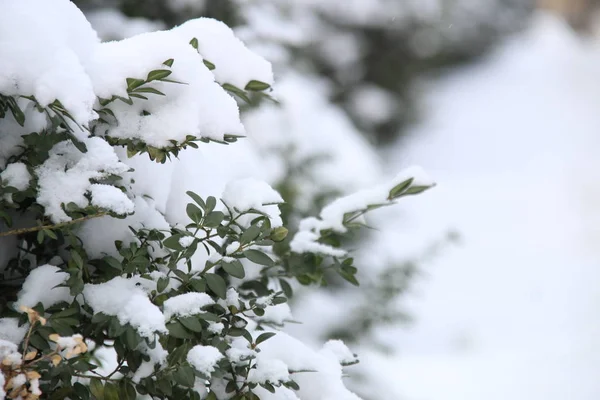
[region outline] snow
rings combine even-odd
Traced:
[[[27,324],[20,326],[19,327],[18,318],[0,318],[0,340],[4,340],[15,344],[19,344],[23,339],[26,334],[29,327]]]
[[[168,320],[175,316],[178,317],[185,317],[195,315],[201,313],[203,308],[209,305],[214,304],[214,300],[206,293],[197,293],[193,292],[191,293],[187,293],[175,296],[168,299],[163,303],[163,307],[165,319]]]
[[[91,184],[88,190],[91,196],[91,204],[102,209],[109,210],[119,215],[124,215],[132,213],[134,210],[134,203],[128,198],[124,192],[114,186],[103,184]]]
[[[598,43],[580,41],[562,21],[550,15],[537,14],[528,31],[509,40],[483,62],[443,77],[426,88],[424,106],[429,112],[423,124],[415,129],[411,143],[391,147],[388,154],[392,167],[416,160],[441,182],[435,190],[408,203],[401,219],[384,210],[379,217],[373,216],[374,224],[382,229],[369,244],[371,251],[366,262],[380,264],[385,254],[402,242],[405,254],[410,254],[450,227],[460,232],[463,244],[423,267],[426,276],[419,280],[406,305],[416,320],[410,331],[395,329],[379,332],[379,339],[399,350],[397,358],[359,350],[363,372],[376,365],[377,374],[368,374],[380,383],[399,382],[374,396],[383,399],[407,398],[429,400],[513,399],[528,400],[596,399],[600,389],[597,377],[599,366],[597,267],[598,214],[597,134],[599,128]]]
[[[256,363],[256,368],[250,370],[248,377],[248,381],[256,383],[262,383],[271,382],[269,383],[285,382],[289,381],[290,377],[287,365],[280,360],[274,359],[269,360],[269,359],[264,360],[259,356]]]
[[[297,253],[312,252],[335,256],[344,256],[346,252],[321,243],[316,242],[320,237],[320,232],[330,229],[337,232],[343,233],[347,231],[345,224],[347,222],[345,215],[360,211],[367,211],[370,206],[391,204],[390,191],[397,186],[411,180],[408,185],[401,193],[405,193],[409,189],[420,187],[430,187],[435,184],[420,167],[410,167],[396,175],[392,180],[369,189],[365,189],[344,197],[339,198],[323,208],[320,213],[320,218],[309,217],[300,221],[299,230],[290,243],[291,250]],[[361,218],[353,222],[363,222]]]
[[[25,164],[18,162],[7,165],[6,168],[0,173],[0,177],[2,181],[2,186],[10,186],[15,188],[20,191],[27,189],[31,176]]]
[[[81,344],[83,340],[83,337],[79,334],[77,334],[72,336],[66,337],[58,337],[56,341],[55,341],[58,346],[62,349],[71,349]]]
[[[342,369],[337,359],[329,352],[316,352],[296,339],[283,332],[279,332],[274,336],[260,345],[261,351],[258,356],[258,360],[279,360],[288,366],[291,376],[299,385],[300,389],[297,393],[300,399],[321,400],[360,400],[358,396],[348,390],[344,385],[342,379]]]
[[[276,204],[283,203],[282,197],[267,183],[254,178],[245,178],[231,181],[226,185],[221,198],[226,205],[237,213],[242,213],[253,209],[268,214],[272,227],[277,227],[282,225],[279,208]],[[257,217],[255,213],[239,218],[240,224],[248,226],[251,221]]]
[[[4,340],[5,339],[0,339],[0,361],[10,354],[18,352],[18,348],[16,344],[10,341]]]
[[[400,107],[396,98],[390,93],[374,85],[362,85],[352,93],[351,102],[352,111],[362,119],[374,124],[383,123],[393,116],[397,112]]]
[[[102,257],[105,253],[118,258],[122,257],[118,252],[114,244],[115,240],[121,240],[125,246],[135,241],[139,242],[130,230],[129,226],[135,229],[139,229],[143,227],[150,229],[168,230],[170,226],[165,220],[164,216],[158,211],[154,205],[154,201],[140,197],[134,198],[135,210],[135,214],[131,215],[124,219],[119,219],[107,216],[92,219],[84,222],[79,228],[79,235],[84,241],[84,246],[86,250],[91,257]],[[154,249],[150,249],[150,254],[157,256],[164,255],[164,250],[155,247]],[[111,235],[107,235],[106,232],[111,232]]]
[[[346,255],[346,251],[341,249],[337,249],[325,244],[319,243],[320,234],[306,230],[302,230],[297,232],[290,244],[292,251],[299,253],[315,253],[333,256],[334,257],[342,257]]]
[[[141,336],[152,339],[156,332],[166,333],[165,318],[160,309],[149,300],[145,290],[145,285],[150,285],[151,281],[140,278],[127,279],[120,277],[116,277],[107,282],[99,284],[86,284],[83,292],[86,302],[93,308],[94,312],[101,312],[107,315],[116,316],[121,324],[129,324],[136,329]]]
[[[9,382],[9,384],[11,384],[13,388],[17,388],[23,385],[27,382],[27,380],[26,375],[21,373],[13,377]]]
[[[239,250],[237,249],[240,249],[240,243],[236,241],[231,243],[226,247],[226,254],[229,255],[230,255],[235,252]]]
[[[224,324],[221,323],[211,322],[209,324],[208,330],[213,333],[217,334],[221,333],[224,328]]]
[[[286,302],[281,304],[267,306],[264,310],[265,311],[264,315],[255,318],[256,321],[267,322],[273,323],[277,325],[283,325],[287,321],[293,320],[291,311],[290,307]]]
[[[214,369],[217,363],[223,356],[218,349],[212,346],[208,346],[196,345],[188,352],[187,361],[199,372],[205,375],[210,376]]]
[[[80,152],[70,140],[57,143],[50,151],[50,156],[40,167],[36,168],[35,173],[37,175],[39,188],[37,201],[45,207],[45,213],[56,223],[70,221],[71,219],[63,210],[61,205],[72,202],[83,209],[90,204],[86,194],[92,191],[92,179],[98,180],[111,174],[119,174],[128,170],[127,166],[119,161],[112,147],[101,138],[93,137],[84,141],[88,151],[84,153]],[[130,203],[125,195],[112,191],[108,193],[100,188],[95,188],[96,192],[99,196],[97,203],[109,206],[111,210],[130,210]],[[115,204],[107,203],[107,197],[117,200]]]
[[[231,287],[227,289],[225,303],[226,301],[227,306],[233,306],[237,308],[241,307],[240,306],[240,301],[239,294],[235,288]]]
[[[243,90],[247,83],[254,80],[273,85],[273,75],[270,63],[263,58],[252,52],[234,35],[232,30],[223,22],[208,18],[198,18],[187,22],[173,29],[174,33],[178,34],[187,43],[195,37],[198,41],[198,51],[204,58],[216,66],[213,72],[217,81],[222,84],[229,83]]]
[[[256,357],[257,352],[249,347],[249,344],[246,339],[242,338],[236,338],[232,340],[230,345],[231,347],[226,351],[226,355],[229,361],[235,365],[240,364],[244,364],[246,360],[251,359]]]
[[[356,357],[341,340],[330,340],[324,344],[322,350],[324,352],[331,352],[336,358],[340,364],[345,364],[352,363],[357,361]]]
[[[126,16],[118,10],[112,9],[98,9],[86,13],[86,17],[101,39],[105,41],[112,40],[118,40],[134,36],[143,33],[161,30],[165,28],[163,21],[151,21],[144,18],[131,18]]]
[[[179,243],[182,247],[186,248],[188,247],[194,242],[195,238],[191,236],[186,236],[179,239]]]
[[[27,277],[18,296],[14,306],[17,311],[20,306],[34,307],[41,302],[45,309],[62,301],[70,301],[72,298],[68,287],[55,287],[65,283],[69,276],[66,272],[61,271],[58,267],[47,264],[33,269]]]
[[[68,0],[58,0],[51,3],[41,0],[30,0],[14,2],[3,2],[0,18],[0,82],[0,92],[6,95],[33,95],[44,107],[57,99],[69,110],[77,122],[85,125],[95,114],[92,109],[95,99],[91,81],[85,70],[85,66],[98,41],[97,35],[79,9]],[[35,14],[30,9],[36,9]]]
[[[121,41],[104,43],[99,45],[88,68],[89,73],[92,78],[96,95],[107,100],[114,95],[128,98],[127,91],[126,78],[146,79],[150,71],[162,69],[172,71],[168,78],[182,83],[161,82],[155,80],[146,85],[162,92],[165,96],[150,93],[146,93],[148,100],[134,98],[133,106],[116,100],[107,106],[115,115],[119,122],[117,126],[102,126],[108,136],[123,139],[139,139],[155,147],[171,146],[170,139],[182,143],[188,134],[197,137],[206,137],[222,141],[224,134],[244,135],[244,129],[239,120],[239,112],[235,100],[216,83],[213,75],[204,64],[196,51],[184,40],[173,31],[159,31],[138,35]],[[172,67],[162,64],[169,59],[174,59]],[[141,111],[147,111],[151,115],[143,115]]]
[[[294,71],[287,71],[279,76],[275,88],[275,94],[281,105],[264,104],[243,114],[243,122],[249,134],[249,139],[260,152],[263,162],[268,162],[268,169],[279,173],[274,179],[290,178],[285,173],[291,175],[292,183],[298,187],[297,207],[303,210],[308,207],[312,198],[316,195],[329,192],[345,194],[373,184],[381,175],[381,165],[374,150],[341,110],[326,99],[333,95],[323,81]]]

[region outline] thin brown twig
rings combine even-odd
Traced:
[[[68,221],[56,224],[36,226],[34,227],[15,229],[10,231],[0,232],[0,237],[15,235],[19,235],[27,233],[36,232],[41,230],[50,229],[48,230],[57,229],[66,226],[71,225],[91,219],[107,215],[106,211],[97,214],[89,215]]]

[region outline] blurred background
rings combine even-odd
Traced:
[[[283,210],[291,226],[302,216],[312,214],[333,197],[375,183],[414,163],[423,166],[438,182],[436,189],[393,208],[377,211],[368,222],[376,229],[343,239],[354,246],[361,283],[359,289],[337,279],[317,290],[300,290],[292,305],[295,321],[286,329],[316,346],[331,337],[342,337],[360,357],[362,363],[348,370],[348,384],[366,400],[532,400],[599,399],[600,393],[600,161],[597,150],[600,138],[600,0],[75,0],[104,41],[120,39],[148,31],[169,28],[194,17],[205,16],[224,20],[248,46],[272,62],[276,76],[274,94],[280,104],[264,101],[241,106],[249,137],[240,151],[240,169],[248,170],[241,154],[253,154],[252,168],[278,188],[292,207]]]

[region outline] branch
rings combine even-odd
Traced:
[[[27,233],[35,232],[48,229],[51,230],[61,228],[65,226],[71,225],[91,219],[107,215],[109,213],[103,212],[97,214],[89,215],[68,221],[56,224],[36,226],[36,227],[23,228],[11,230],[10,231],[0,232],[0,237],[15,235],[19,235]]]

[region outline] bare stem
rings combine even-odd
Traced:
[[[26,228],[15,229],[10,231],[0,232],[0,237],[15,235],[19,235],[27,233],[35,232],[48,229],[51,230],[61,228],[65,226],[71,225],[91,219],[107,215],[106,211],[101,213],[90,215],[64,222],[56,224],[44,225]]]

